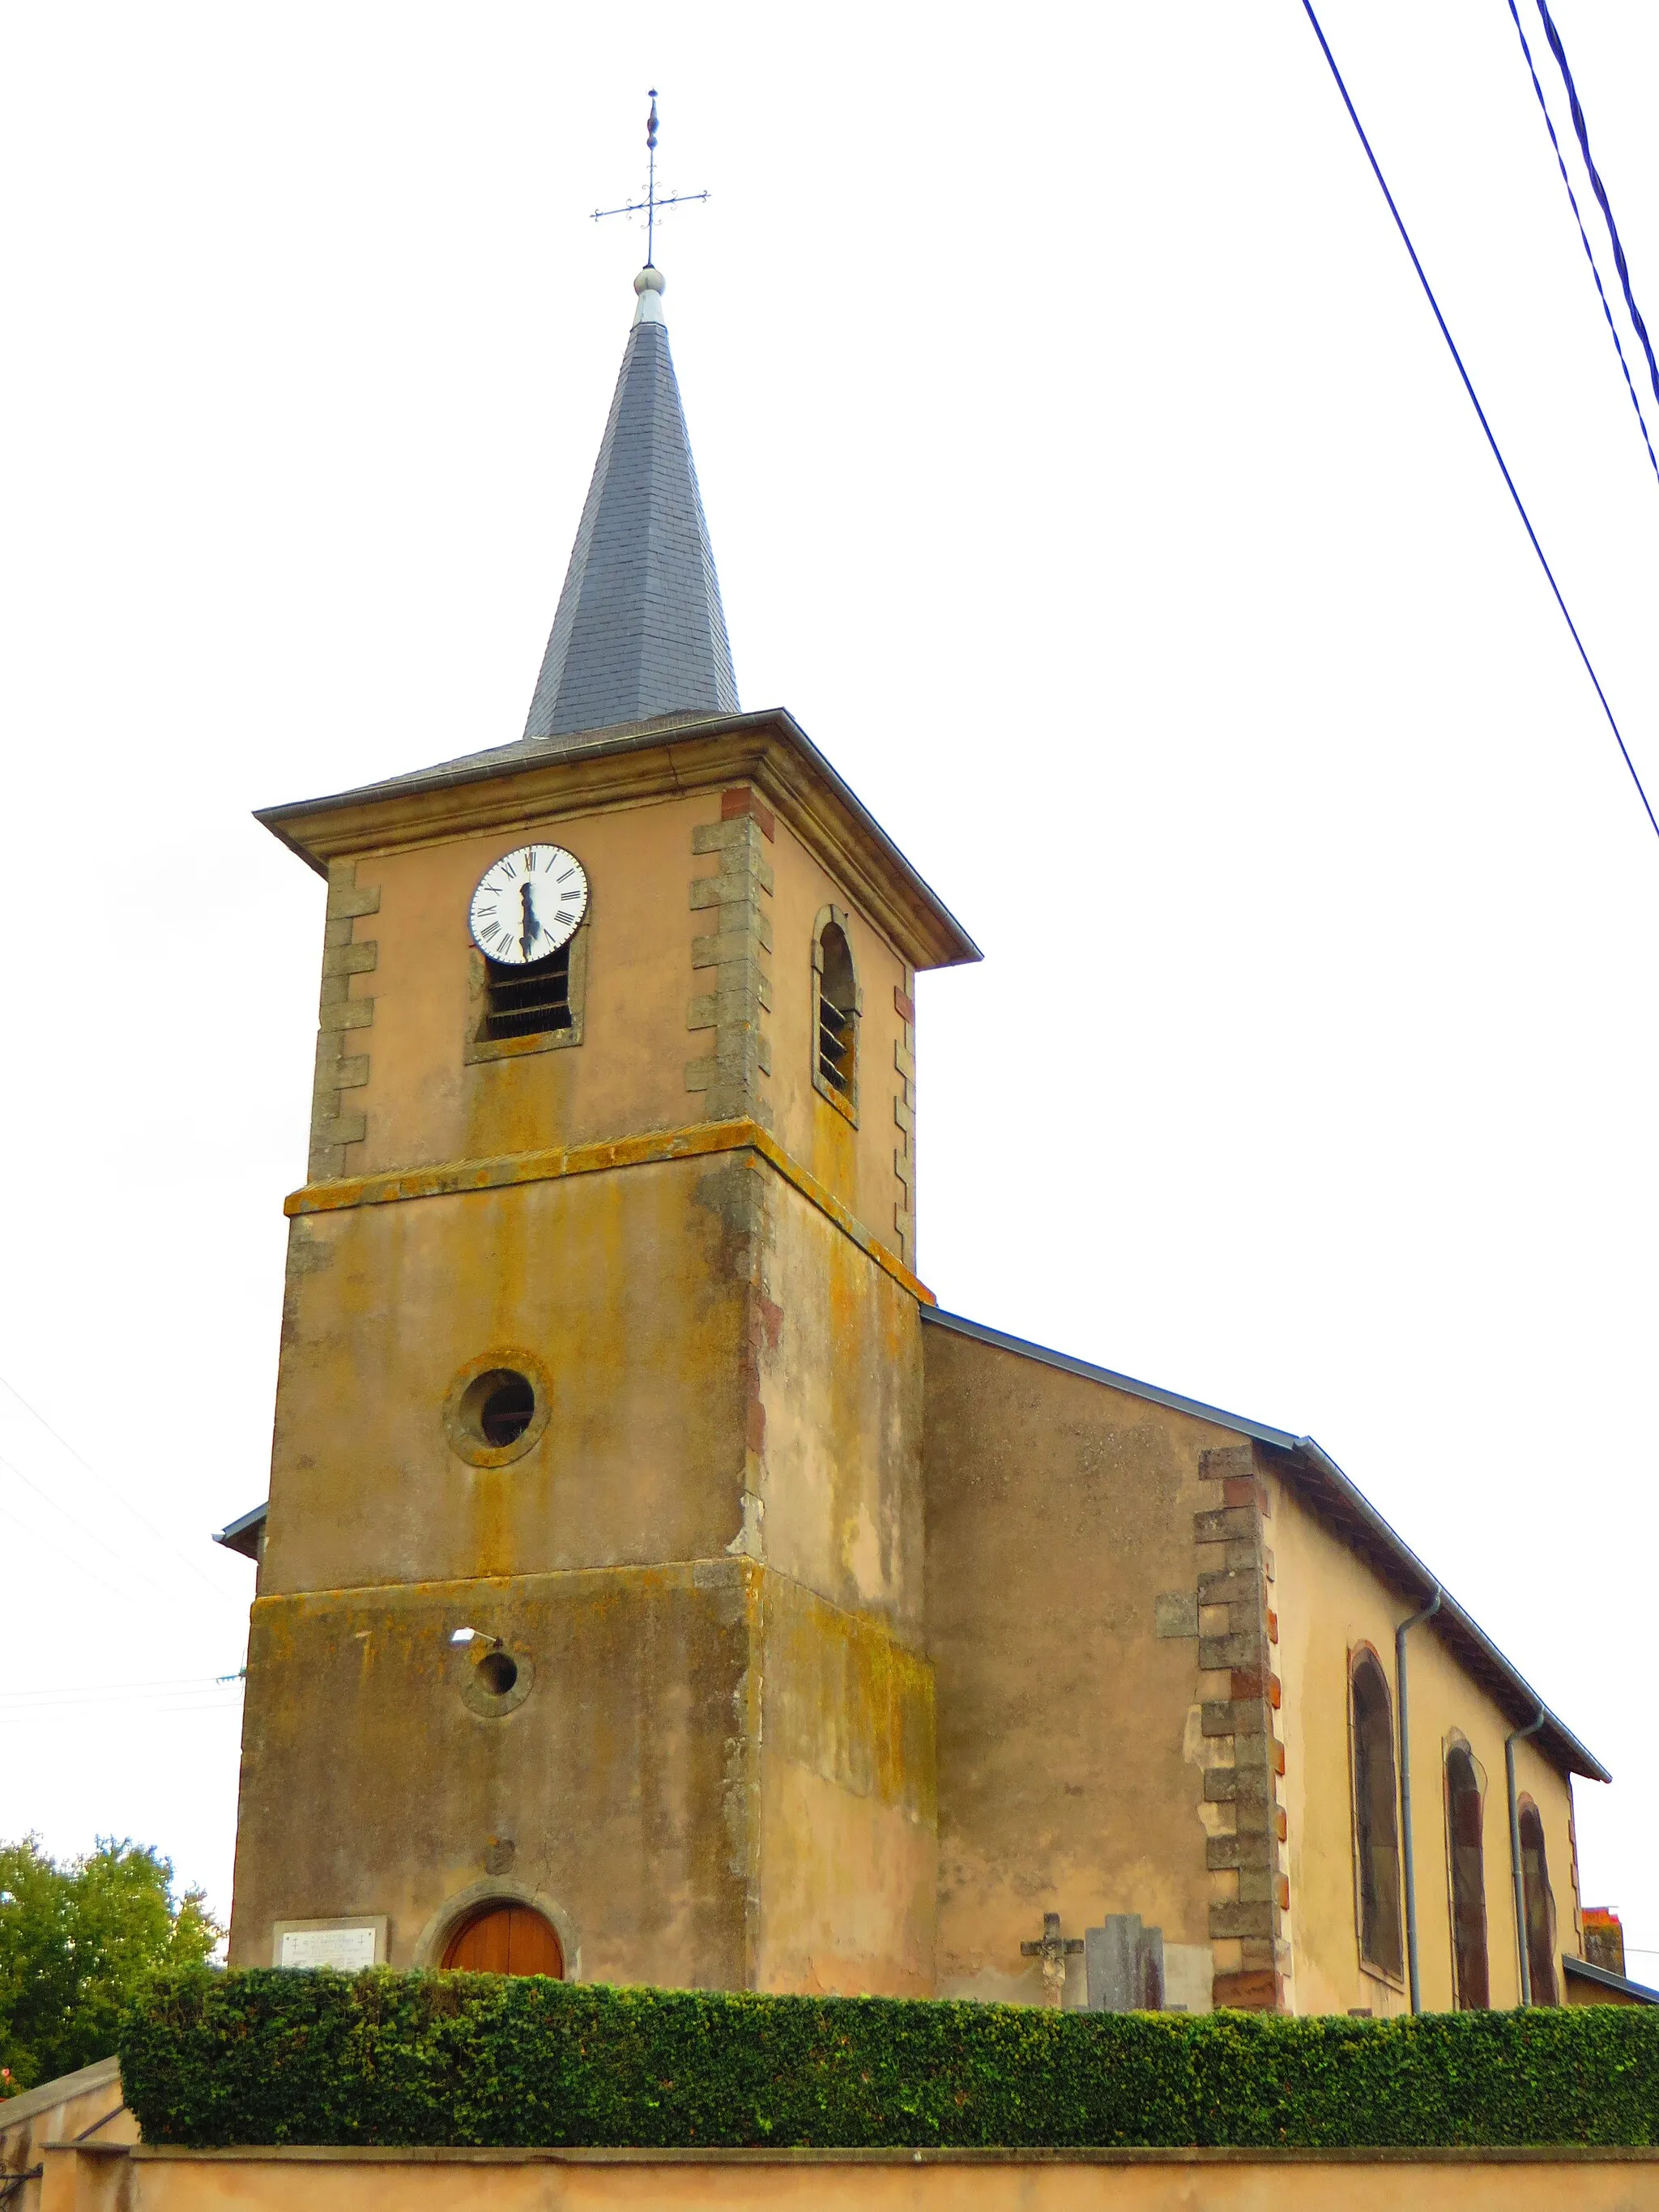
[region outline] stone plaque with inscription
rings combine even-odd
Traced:
[[[284,1968],[331,1967],[349,1972],[375,1965],[380,1947],[376,1924],[370,1923],[326,1927],[286,1928],[278,1934],[276,1964]]]

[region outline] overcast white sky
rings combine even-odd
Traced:
[[[1577,1790],[1584,1896],[1624,1910],[1634,1972],[1659,1981],[1659,1777],[1651,1733],[1658,853],[1296,0],[992,9],[723,6],[52,5],[0,15],[0,397],[5,1192],[0,1301],[0,1832],[78,1850],[109,1831],[156,1843],[228,1909],[239,1733],[235,1689],[252,1571],[206,1539],[265,1492],[287,1192],[303,1178],[322,887],[248,812],[519,735],[628,328],[643,237],[586,218],[641,183],[645,88],[661,90],[665,182],[714,196],[664,226],[657,254],[745,705],[787,704],[981,942],[986,963],[921,982],[921,1270],[947,1306],[1322,1441],[1617,1776]],[[1637,757],[1659,795],[1659,502],[1503,0],[1325,0],[1325,25]],[[1659,323],[1659,11],[1636,0],[1554,0],[1647,315]]]

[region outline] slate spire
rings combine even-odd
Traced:
[[[664,279],[649,265],[634,281],[639,301],[527,721],[526,739],[562,736],[679,711],[737,712],[738,702],[719,586],[661,307]]]

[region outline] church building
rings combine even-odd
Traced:
[[[694,1987],[1353,2014],[1558,2001],[1584,1948],[1571,1787],[1607,1773],[1317,1444],[942,1311],[918,1270],[918,973],[981,958],[975,944],[787,710],[743,711],[653,266],[647,266],[524,736],[372,786],[266,810],[258,818],[328,884],[307,1181],[293,1195],[269,1502],[223,1534],[258,1561],[246,1681],[231,1963],[447,1966]]]

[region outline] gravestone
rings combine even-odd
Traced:
[[[1164,1960],[1162,1928],[1144,1928],[1139,1915],[1107,1915],[1103,1925],[1085,1929],[1085,1954],[1087,2009],[1115,2012],[1164,2009]]]

